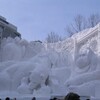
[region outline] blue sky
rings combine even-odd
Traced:
[[[22,34],[22,38],[24,38],[30,41],[31,40],[43,40],[46,38],[47,34],[51,32],[52,31],[62,36],[68,35],[67,34],[67,32],[65,30],[66,26],[73,22],[74,17],[78,14],[82,14],[82,15],[87,17],[88,16],[91,14],[95,13],[99,13],[100,15],[100,0],[0,0],[0,15],[5,17],[7,20],[13,24],[18,27],[18,31]]]

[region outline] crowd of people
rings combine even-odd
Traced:
[[[49,100],[81,100],[80,96],[76,93],[71,92],[67,94],[63,99],[58,99],[60,98],[55,97]],[[10,99],[12,98],[6,97],[5,100],[16,100],[16,98]],[[36,100],[36,97],[33,97],[32,100]],[[89,100],[91,99],[87,99],[85,100]],[[2,100],[1,98],[0,100]]]

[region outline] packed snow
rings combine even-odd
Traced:
[[[60,95],[64,96],[65,95],[69,92],[75,92],[79,94],[79,95],[86,96],[99,97],[97,92],[100,92],[100,60],[98,47],[99,45],[98,41],[99,37],[98,32],[99,34],[98,28],[99,24],[95,27],[90,29],[88,29],[80,33],[76,34],[69,38],[61,42],[51,44],[47,43],[43,43],[39,41],[32,41],[28,42],[27,40],[18,38],[18,37],[14,38],[14,39],[10,37],[2,39],[0,46],[0,91],[1,95],[8,94],[9,96],[13,95],[20,96],[26,96],[24,95],[31,96],[43,96],[43,97],[47,96],[49,97],[53,95]],[[94,41],[98,43],[97,45],[90,45],[95,42]],[[97,35],[95,39],[94,37],[95,33]],[[94,32],[92,31],[97,30],[92,34],[89,33]],[[78,42],[80,37],[81,42]],[[85,32],[84,36],[81,35]]]

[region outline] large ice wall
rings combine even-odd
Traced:
[[[15,39],[9,38],[11,37],[5,38],[3,39],[0,44],[0,93],[7,92],[7,91],[11,93],[12,91],[17,94],[15,95],[23,95],[28,94],[36,96],[38,95],[42,96],[46,95],[50,96],[51,95],[65,95],[69,92],[75,92],[81,95],[86,95],[91,96],[98,97],[98,93],[96,92],[100,92],[100,87],[99,89],[100,81],[100,58],[99,53],[100,55],[100,51],[99,47],[100,43],[99,39],[100,39],[99,33],[100,33],[99,29],[100,27],[99,23],[96,27],[89,29],[87,29],[61,42],[51,44],[45,43],[43,43],[39,41],[32,41],[28,42],[27,40],[21,39],[17,37]]]

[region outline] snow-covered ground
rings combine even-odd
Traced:
[[[39,98],[40,97],[44,97],[49,98],[53,95],[58,96],[64,96],[69,92],[75,92],[82,96],[88,96],[95,97],[99,98],[100,88],[100,65],[99,48],[99,33],[98,28],[99,24],[95,27],[90,29],[87,29],[81,32],[76,34],[69,38],[61,42],[56,43],[52,44],[42,43],[38,41],[32,41],[28,42],[27,40],[17,38],[13,39],[9,37],[7,39],[3,39],[1,44],[0,45],[0,96],[3,97],[9,96],[10,97],[18,97],[22,98],[22,97],[26,98],[35,96]]]

